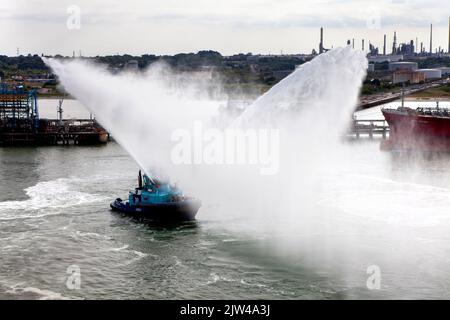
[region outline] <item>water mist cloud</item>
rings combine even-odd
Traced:
[[[374,288],[401,288],[407,297],[414,296],[413,288],[427,288],[430,282],[441,278],[435,275],[448,272],[449,262],[446,258],[450,194],[448,189],[429,186],[423,177],[414,184],[400,181],[414,181],[414,174],[420,175],[420,163],[408,155],[398,160],[380,152],[375,144],[342,144],[340,138],[351,118],[367,67],[365,54],[347,47],[332,50],[303,65],[252,104],[237,118],[223,122],[217,121],[222,101],[206,93],[211,85],[220,91],[220,84],[208,79],[208,74],[182,75],[157,64],[142,75],[123,74],[114,76],[101,67],[80,61],[62,62],[53,60],[47,61],[59,77],[66,90],[92,111],[100,122],[135,159],[141,166],[150,170],[160,167],[188,193],[202,199],[203,205],[198,215],[201,227],[219,234],[222,228],[248,243],[250,238],[257,244],[249,259],[271,259],[277,266],[288,260],[302,272],[307,268],[309,277],[319,270],[318,278],[325,274],[333,283],[325,286],[352,298],[349,288],[356,288],[355,298]],[[273,129],[279,132],[279,169],[275,175],[262,175],[257,166],[248,165],[195,163],[177,164],[170,159],[174,144],[172,134],[178,130],[193,134],[196,122],[221,134],[227,129],[248,130]],[[369,273],[374,270],[383,280],[366,287]],[[442,167],[433,174],[443,176]]]
[[[365,54],[347,47],[333,50],[301,66],[293,73],[255,101],[228,129],[241,130],[279,130],[280,146],[276,148],[278,170],[274,176],[261,175],[259,169],[247,164],[208,165],[204,163],[176,164],[171,157],[174,146],[173,133],[180,129],[193,133],[195,123],[202,123],[203,127],[223,133],[227,126],[216,121],[222,102],[205,93],[212,82],[207,73],[188,75],[176,73],[165,66],[156,64],[141,75],[131,74],[111,75],[104,68],[78,60],[67,62],[52,60],[46,61],[59,77],[64,88],[90,110],[98,120],[147,172],[151,173],[161,170],[184,188],[202,199],[205,204],[220,208],[220,212],[208,213],[212,216],[232,215],[249,217],[246,212],[255,212],[255,206],[261,209],[255,218],[264,216],[272,217],[274,212],[282,211],[284,217],[295,217],[300,208],[290,204],[299,197],[309,197],[310,191],[332,150],[336,148],[341,133],[346,126],[357,100],[359,89],[367,67]],[[283,186],[282,197],[288,206],[282,209],[272,195],[279,193],[279,186]],[[220,83],[213,83],[215,87],[220,88]]]

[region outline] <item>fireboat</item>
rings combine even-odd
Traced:
[[[138,182],[138,186],[134,191],[130,191],[128,197],[128,201],[124,201],[120,198],[118,198],[110,204],[112,210],[137,217],[157,221],[193,221],[201,205],[201,201],[194,198],[185,196],[179,188],[169,183],[150,178],[147,174],[142,174],[139,170]]]

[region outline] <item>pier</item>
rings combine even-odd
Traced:
[[[362,110],[385,104],[399,100],[402,98],[402,94],[406,96],[426,90],[443,86],[449,83],[449,80],[445,79],[441,79],[423,84],[418,84],[409,86],[404,90],[398,90],[394,92],[381,93],[368,96],[363,96],[356,110]]]
[[[362,137],[367,137],[372,140],[375,136],[383,139],[387,139],[389,134],[389,127],[388,123],[384,120],[376,119],[378,120],[359,120],[353,119],[347,134],[348,137],[359,139]]]
[[[94,119],[83,119],[57,120],[39,119],[39,130],[35,132],[33,131],[19,132],[12,130],[4,130],[4,128],[0,128],[0,145],[90,145],[107,143],[109,139],[109,135]]]
[[[0,84],[0,145],[86,145],[103,144],[108,142],[109,136],[108,132],[94,119],[62,119],[61,100],[59,105],[60,119],[43,119],[39,118],[39,113],[37,97],[35,91],[26,91],[21,87],[9,88],[4,84]]]

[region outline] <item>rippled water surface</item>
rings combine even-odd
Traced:
[[[214,208],[202,207],[196,222],[172,226],[145,224],[110,211],[108,203],[117,197],[124,197],[136,184],[137,165],[116,143],[95,147],[0,148],[0,299],[23,299],[74,298],[81,299],[164,299],[171,298],[214,299],[218,298],[283,299],[400,298],[450,298],[450,155],[430,155],[393,154],[379,151],[379,141],[362,140],[344,146],[350,165],[331,166],[328,174],[322,178],[323,190],[306,205],[294,223],[286,222],[286,232],[268,233],[243,216],[217,215]],[[382,278],[380,290],[368,290],[366,283],[368,277],[367,268],[372,265],[379,266]],[[81,272],[81,287],[77,291],[66,287],[69,266],[78,266]]]
[[[298,284],[298,277],[304,271],[278,262],[258,251],[263,249],[255,240],[224,231],[216,221],[209,221],[207,211],[200,212],[198,222],[172,226],[148,225],[109,211],[109,202],[117,196],[124,196],[135,184],[136,165],[117,144],[111,143],[105,147],[31,148],[0,148],[0,247],[1,256],[0,271],[0,298],[145,298],[149,299],[178,298],[293,298],[301,296],[300,292],[307,283]],[[81,271],[81,290],[67,289],[67,267],[77,265]],[[304,294],[312,294],[309,288]]]

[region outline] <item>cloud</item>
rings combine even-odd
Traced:
[[[162,2],[153,0],[145,1],[130,0],[111,5],[109,1],[101,0],[79,0],[77,5],[82,8],[84,22],[95,24],[147,22],[177,22],[181,21],[196,24],[220,24],[230,27],[317,27],[323,25],[330,27],[365,27],[367,20],[367,8],[372,7],[376,8],[380,11],[382,24],[386,26],[421,26],[432,21],[437,25],[446,23],[450,9],[450,1],[444,0],[382,0],[378,1],[370,0],[317,0],[313,1],[299,0],[279,0],[275,1],[261,0],[230,0],[222,2],[199,0],[167,0]],[[35,21],[59,21],[66,17],[66,8],[71,2],[63,0],[31,1],[17,0],[16,6],[11,6],[7,17],[3,12],[2,16],[11,19]]]
[[[13,54],[18,46],[37,52],[47,51],[71,53],[74,49],[83,48],[83,52],[94,54],[125,52],[146,52],[173,53],[181,51],[193,51],[208,48],[230,53],[243,51],[266,52],[299,52],[310,52],[313,47],[317,47],[317,35],[308,29],[323,27],[327,29],[327,39],[331,45],[343,45],[349,37],[383,39],[374,33],[373,22],[387,33],[397,30],[402,42],[416,37],[424,38],[431,22],[436,28],[436,44],[445,45],[448,38],[444,35],[450,11],[450,1],[446,0],[244,0],[213,1],[209,0],[132,0],[112,2],[105,0],[15,0],[0,2],[0,27],[13,31],[0,34],[0,42],[7,44],[3,50]],[[82,29],[72,32],[66,29],[67,7],[75,4],[81,8]],[[39,32],[39,39],[30,31]]]

